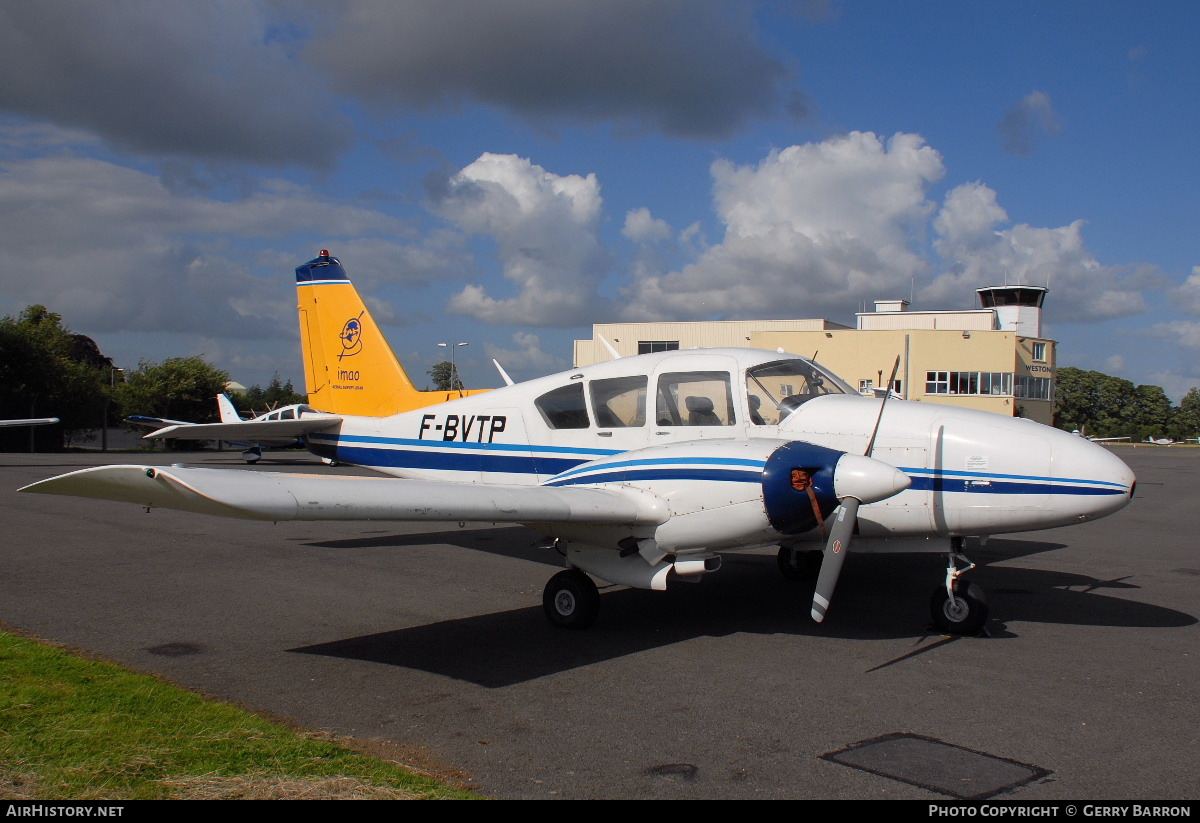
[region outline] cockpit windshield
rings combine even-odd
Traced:
[[[786,359],[749,368],[746,373],[746,383],[750,421],[757,425],[776,425],[802,404],[815,397],[831,394],[856,394],[851,387],[835,375],[810,361],[802,359]]]

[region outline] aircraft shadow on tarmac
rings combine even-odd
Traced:
[[[854,640],[930,638],[927,602],[943,566],[942,556],[858,556],[847,562],[829,620],[819,626],[809,619],[812,585],[785,580],[777,573],[773,555],[726,555],[722,570],[698,584],[677,584],[662,593],[612,587],[602,591],[601,617],[592,628],[581,632],[556,629],[546,623],[540,604],[511,611],[472,616],[296,648],[292,652],[355,659],[425,671],[491,688],[499,688],[700,637],[718,637],[739,633],[786,634]],[[970,556],[980,564],[970,575],[989,592],[994,617],[987,626],[992,639],[1017,638],[1002,621],[1100,626],[1177,628],[1197,623],[1196,617],[1166,607],[1126,600],[1108,593],[1139,588],[1126,580],[1103,581],[1084,575],[991,565],[993,561],[1062,548],[1061,544],[1016,540],[992,540],[986,550],[975,549]],[[428,542],[471,535],[471,531],[402,536],[395,540]],[[526,556],[509,541],[494,538],[485,550],[513,556]],[[532,559],[550,552],[531,547]]]

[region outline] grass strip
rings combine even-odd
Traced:
[[[412,772],[398,764],[358,752],[342,741],[290,728],[237,707],[202,697],[150,676],[107,662],[85,658],[54,646],[0,630],[0,799],[191,799],[214,798],[469,799],[477,795]]]

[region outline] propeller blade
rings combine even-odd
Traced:
[[[840,499],[840,506],[824,552],[820,572],[814,592],[811,615],[816,623],[824,622],[853,533],[861,500],[848,494]],[[877,461],[870,460],[887,401],[891,394],[901,359],[898,355],[893,366],[864,455],[865,463],[861,457],[851,461],[844,457],[847,473],[853,475],[852,483],[871,489],[870,499],[875,502],[901,492],[911,484],[911,479],[889,466],[890,472],[880,470]]]
[[[853,532],[860,501],[853,497],[847,497],[842,500],[825,549],[820,572],[814,593],[811,615],[815,622],[823,622],[829,607],[830,603]]]

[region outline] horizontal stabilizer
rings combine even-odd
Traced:
[[[298,520],[372,520],[510,522],[517,523],[564,522],[631,525],[656,525],[667,520],[665,504],[608,490],[467,484],[374,477],[307,475],[239,470],[119,465],[85,469],[31,484],[19,491],[103,499],[214,515],[273,521]]]
[[[124,422],[128,424],[133,425],[151,428],[161,428],[167,426],[186,426],[195,424],[184,421],[149,416],[135,415],[125,417]]]
[[[201,424],[180,424],[168,426],[145,435],[143,439],[160,439],[173,438],[193,440],[209,440],[252,441],[272,439],[294,439],[316,431],[332,428],[341,422],[341,418],[335,416],[303,417],[290,420],[273,420]]]

